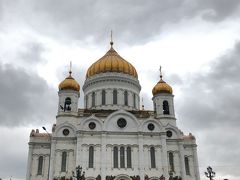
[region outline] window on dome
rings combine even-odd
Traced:
[[[86,102],[85,107],[88,108],[88,96],[86,94],[85,100],[86,98],[86,101],[85,104]]]
[[[95,147],[91,146],[89,148],[89,166],[87,167],[92,168],[93,168],[94,158],[94,148]]]
[[[115,88],[113,91],[113,104],[117,104],[117,90]]]
[[[126,91],[124,91],[124,103],[127,107],[128,105],[128,92]]]
[[[68,96],[65,100],[64,107],[64,111],[71,111],[71,98],[69,97]]]
[[[120,168],[125,168],[125,152],[124,147],[120,147]]]
[[[164,100],[166,101],[163,101],[163,114],[169,114],[169,106],[168,101]]]
[[[185,165],[186,175],[190,175],[190,169],[189,162],[189,158],[186,156],[185,155],[184,162],[185,160]]]
[[[102,105],[105,105],[106,103],[106,91],[104,90],[102,90]]]
[[[137,94],[133,93],[133,107],[136,108],[136,95]]]
[[[37,175],[42,175],[43,163],[43,156],[40,156],[38,159],[38,168]]]
[[[153,147],[151,147],[150,150],[151,164],[151,168],[156,168],[155,155],[155,148]]]
[[[174,172],[174,157],[172,152],[169,152],[169,159],[170,171]]]
[[[131,155],[131,147],[127,147],[127,168],[132,168],[132,164]]]
[[[96,106],[95,105],[95,92],[92,92],[92,107]]]
[[[67,156],[67,152],[62,152],[62,157],[61,168],[61,172],[66,172],[66,164]]]
[[[114,161],[112,162],[114,162],[113,166],[114,168],[118,168],[118,147],[115,146],[113,149],[113,157]]]

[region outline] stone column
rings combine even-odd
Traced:
[[[168,157],[167,153],[166,138],[166,133],[164,132],[160,134],[162,149],[162,165],[163,175],[167,180],[168,174],[168,162],[167,157]]]
[[[26,180],[30,180],[31,171],[32,167],[32,159],[33,149],[33,145],[29,144],[28,159],[27,167]]]
[[[101,141],[102,141],[101,152],[101,178],[104,179],[105,179],[106,175],[106,166],[107,162],[106,153],[106,134],[102,134]]]
[[[138,142],[139,150],[138,154],[139,164],[138,166],[140,179],[143,180],[144,178],[144,163],[145,165],[144,161],[143,157],[144,159],[143,148],[143,136],[142,134],[138,134]]]
[[[183,142],[179,142],[178,145],[179,151],[179,155],[181,167],[180,166],[181,174],[182,179],[186,179],[186,173],[185,164],[184,153]]]

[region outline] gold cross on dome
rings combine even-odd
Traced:
[[[70,66],[69,73],[71,76],[72,70],[72,61],[70,61]]]
[[[162,69],[161,65],[159,70],[160,72],[160,77],[162,80],[162,70],[160,69]]]
[[[113,31],[111,30],[110,38],[110,42],[111,48],[113,45],[113,36],[112,38],[113,34]]]

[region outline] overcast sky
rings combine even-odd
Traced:
[[[152,110],[151,91],[159,79],[159,66],[162,65],[164,79],[173,87],[175,98],[175,108],[178,126],[186,135],[190,132],[196,136],[198,147],[200,174],[203,180],[206,167],[210,165],[216,172],[216,180],[227,178],[234,180],[240,180],[240,139],[238,134],[240,126],[240,70],[240,0],[123,0],[119,1],[95,0],[43,0],[39,1],[27,0],[0,0],[0,125],[2,137],[0,141],[0,178],[16,180],[25,180],[29,135],[31,130],[45,126],[50,130],[52,125],[55,121],[58,99],[57,94],[59,82],[67,76],[70,59],[73,64],[73,75],[82,87],[87,69],[91,64],[105,54],[109,47],[110,31],[113,30],[114,48],[137,69],[140,83],[142,87],[141,95],[144,99],[145,108]],[[84,105],[81,97],[80,102],[80,108]]]

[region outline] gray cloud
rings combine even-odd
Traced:
[[[198,0],[199,4],[200,7],[205,11],[203,14],[203,18],[210,21],[221,21],[233,15],[239,11],[239,9],[240,1],[238,0],[202,0]]]
[[[1,79],[0,94],[0,98],[2,103],[0,105],[0,124],[3,126],[16,126],[30,124],[42,123],[42,124],[46,123],[53,122],[53,118],[55,114],[56,110],[57,95],[56,90],[50,89],[44,80],[38,76],[34,74],[30,74],[26,73],[23,69],[15,69],[11,64],[4,65],[0,64],[0,75]]]
[[[29,134],[30,134],[29,129],[21,127],[19,128],[8,127],[10,128],[3,127],[0,127],[0,131],[3,133],[4,137],[0,139],[0,142],[2,146],[1,150],[0,163],[0,178],[6,179],[10,179],[11,175],[14,179],[18,178],[22,179],[25,179],[26,170],[27,164],[28,144],[27,145]]]
[[[240,98],[238,94],[238,90],[240,87],[240,70],[239,72],[240,64],[239,58],[240,56],[240,42],[238,42],[233,49],[210,65],[211,67],[209,72],[200,73],[185,81],[182,85],[182,91],[184,91],[183,95],[177,99],[177,103],[176,110],[178,118],[178,122],[183,130],[190,129],[195,134],[199,143],[200,158],[200,162],[203,166],[212,165],[215,169],[215,170],[222,173],[234,175],[240,177],[239,166],[240,158],[238,154],[240,149],[240,142],[237,135],[239,131],[240,123],[240,115],[239,111],[240,103]]]
[[[240,121],[237,120],[240,119],[239,109],[237,108],[240,107],[240,98],[237,94],[237,91],[240,87],[239,80],[240,82],[240,71],[239,73],[240,64],[239,60],[240,54],[240,43],[237,43],[233,51],[216,60],[211,66],[210,71],[205,73],[199,74],[194,77],[189,81],[185,83],[182,90],[184,91],[184,98],[190,103],[181,105],[181,109],[182,115],[191,119],[199,119],[196,121],[188,121],[193,126],[197,125],[197,128],[201,127],[204,128],[214,127],[214,126],[219,124],[223,125],[232,124],[240,126]]]
[[[127,0],[110,2],[105,0],[99,1],[87,0],[89,1],[79,1],[75,0],[67,1],[59,0],[45,1],[47,0],[37,1],[19,0],[19,1],[5,5],[5,16],[8,18],[15,14],[16,19],[11,19],[17,23],[21,22],[27,24],[31,29],[36,30],[41,33],[50,35],[52,37],[56,36],[60,39],[66,41],[70,38],[70,42],[76,41],[82,44],[85,44],[93,41],[100,43],[108,37],[110,29],[114,30],[114,36],[127,44],[136,44],[146,42],[161,32],[165,24],[178,22],[183,19],[190,19],[196,16],[202,15],[205,20],[216,21],[221,21],[237,13],[239,9],[239,0],[194,0],[177,0],[173,1],[169,0],[161,1],[147,1],[143,0],[137,1],[131,1]],[[15,13],[9,13],[8,11],[13,12]]]
[[[16,54],[17,59],[19,59],[23,62],[27,64],[28,66],[31,65],[36,65],[36,64],[44,62],[44,59],[42,57],[43,52],[47,51],[46,50],[45,47],[41,43],[34,41],[29,41],[22,44],[21,45],[21,50],[19,50]]]

